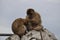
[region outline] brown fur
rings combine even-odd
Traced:
[[[28,9],[27,12],[26,20],[28,21],[29,25],[32,25],[28,27],[28,30],[39,30],[43,28],[41,24],[42,20],[41,22],[41,17],[37,12],[36,13],[34,9]]]
[[[21,18],[19,18],[15,20],[12,24],[12,29],[13,33],[18,35],[21,36],[25,34],[26,29],[24,28],[25,24],[24,26],[25,20]]]

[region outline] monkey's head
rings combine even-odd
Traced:
[[[29,8],[31,9],[27,9],[27,16],[29,16],[29,18],[33,18],[31,17],[33,16],[35,11],[33,10],[35,9]]]

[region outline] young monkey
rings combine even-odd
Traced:
[[[27,29],[30,30],[35,30],[39,31],[39,30],[43,29],[43,28],[41,24],[42,20],[41,22],[41,16],[36,12],[34,11],[36,10],[29,8],[31,9],[27,9],[27,14],[26,19],[28,22],[28,24]]]
[[[12,24],[12,30],[14,34],[16,34],[21,37],[22,36],[26,33],[26,28],[24,24],[26,20],[21,18],[19,18],[15,20]]]

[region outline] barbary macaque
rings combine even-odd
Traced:
[[[40,24],[42,23],[41,18],[41,17],[34,9],[30,8],[31,9],[27,9],[27,14],[26,19],[28,22],[28,24],[27,29],[30,30],[40,30],[44,27]]]
[[[26,28],[24,24],[25,23],[25,19],[19,18],[17,18],[12,24],[12,29],[13,33],[19,35],[19,36],[23,36],[26,32]]]

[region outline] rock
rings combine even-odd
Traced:
[[[41,40],[41,36],[40,31],[37,31],[33,30],[27,33],[27,34],[22,36],[21,40]],[[44,28],[44,31],[41,31],[43,40],[57,40],[57,39],[54,34],[49,31],[48,30]],[[5,40],[20,40],[20,39],[18,35],[13,35],[9,37]]]
[[[41,35],[39,31],[38,31],[33,30],[29,32],[20,39],[22,40],[41,40]],[[42,30],[42,34],[43,40],[57,40],[54,34],[49,31],[46,29],[45,28],[43,32]]]
[[[54,40],[58,40],[57,39],[54,34],[45,28],[44,30],[49,37]]]
[[[6,39],[7,40],[20,40],[19,36],[15,34],[11,36]]]

